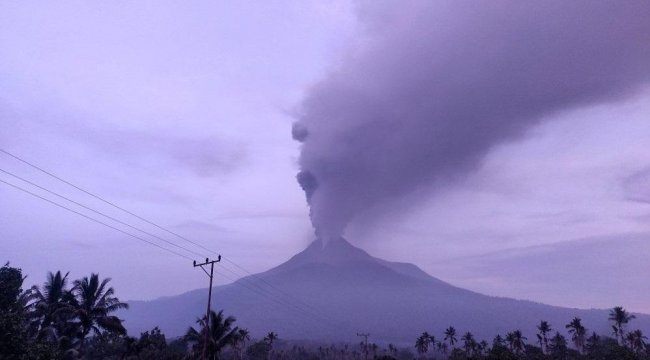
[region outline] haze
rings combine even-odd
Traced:
[[[335,74],[365,66],[363,49],[383,49],[399,34],[412,36],[409,25],[387,26],[384,11],[398,5],[388,2],[383,6],[345,1],[199,2],[171,2],[38,4],[25,2],[0,3],[0,147],[220,253],[252,272],[268,269],[301,250],[315,238],[304,194],[294,177],[307,166],[301,151],[309,151],[309,136],[302,146],[291,138],[293,122],[316,124],[316,112],[342,108],[337,97],[326,98],[317,91],[330,91],[339,97]],[[647,46],[634,53],[649,27],[632,21],[621,32],[638,32],[640,38],[596,38],[587,49],[613,48],[593,61],[594,68],[569,67],[578,80],[598,78],[601,63],[607,63],[610,77],[570,89],[561,100],[518,102],[530,117],[524,129],[505,127],[508,136],[471,137],[452,142],[454,151],[433,165],[415,162],[428,171],[390,172],[368,188],[373,201],[353,203],[348,196],[377,174],[372,172],[359,183],[349,182],[354,172],[341,173],[352,188],[338,193],[344,201],[328,207],[328,213],[346,214],[345,225],[335,226],[351,242],[382,258],[415,263],[427,272],[454,285],[489,294],[582,308],[607,308],[620,304],[632,311],[650,312],[649,254],[650,250],[650,96]],[[62,269],[76,278],[94,271],[111,278],[122,299],[151,299],[206,286],[204,277],[189,262],[0,184],[0,254],[30,277],[27,283],[42,283],[47,271]],[[0,153],[0,168],[125,219],[120,213]],[[410,98],[383,91],[373,81],[389,83],[400,76],[393,66],[399,55],[357,77],[344,78],[378,90],[386,106],[410,106]],[[442,70],[462,72],[473,83],[488,89],[512,78],[501,68],[483,78],[469,71],[472,61]],[[363,148],[364,131],[347,132],[346,116],[324,123]],[[442,110],[470,112],[469,123],[481,121],[485,107],[470,108],[455,97],[457,107]],[[408,143],[408,134],[397,132],[389,151]],[[443,185],[432,188],[426,182],[443,168]],[[2,172],[0,179],[46,195]],[[373,78],[374,71],[391,70],[386,79]],[[221,284],[237,276],[221,269]],[[405,180],[385,194],[397,174]],[[450,27],[470,26],[449,16]],[[406,51],[421,44],[403,44]],[[416,143],[409,151],[422,154]],[[401,81],[398,90],[412,88]],[[322,148],[311,153],[318,160]],[[634,7],[619,9],[635,14]],[[479,62],[483,51],[471,58]],[[525,29],[527,22],[512,25]],[[453,40],[462,46],[463,36]]]

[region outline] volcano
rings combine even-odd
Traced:
[[[253,336],[260,337],[272,330],[285,339],[325,341],[356,341],[356,332],[370,332],[374,342],[382,343],[409,344],[424,330],[439,336],[446,327],[454,326],[460,334],[470,330],[478,339],[490,340],[496,335],[519,329],[530,339],[534,339],[535,327],[541,319],[548,321],[559,331],[574,317],[580,317],[587,328],[600,334],[609,334],[608,310],[563,308],[529,301],[488,296],[453,286],[428,274],[413,264],[386,261],[372,256],[342,239],[326,242],[315,241],[303,251],[282,264],[265,272],[240,279],[230,284],[213,288],[213,309],[224,309],[226,314],[236,316],[238,326],[248,328]],[[158,326],[170,337],[182,335],[205,310],[208,289],[199,289],[176,296],[147,301],[131,301],[129,310],[121,314],[130,333],[135,334]],[[631,326],[650,332],[650,316],[636,313],[637,317]]]

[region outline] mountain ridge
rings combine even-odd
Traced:
[[[372,332],[376,342],[410,343],[421,331],[440,331],[451,325],[462,331],[471,331],[479,338],[491,339],[497,333],[521,329],[534,339],[535,326],[541,319],[549,321],[561,330],[575,316],[581,317],[587,327],[602,334],[609,334],[607,310],[566,308],[529,301],[484,295],[449,284],[426,273],[414,264],[393,262],[377,258],[341,239],[324,242],[317,240],[285,262],[265,272],[244,277],[232,283],[213,288],[213,307],[236,317],[238,325],[248,328],[254,336],[260,336],[269,331],[277,331],[283,338],[300,340],[345,341],[352,340],[355,333],[362,330]],[[152,300],[130,302],[131,309],[121,314],[128,329],[135,332],[148,330],[157,325],[170,336],[180,336],[205,310],[207,289],[197,289],[179,295]],[[634,323],[646,331],[650,330],[650,316],[639,313]]]

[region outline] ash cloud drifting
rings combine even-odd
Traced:
[[[337,69],[311,89],[301,104],[293,133],[295,139],[302,142],[298,180],[305,191],[311,208],[311,218],[317,233],[327,238],[340,236],[353,218],[372,209],[386,207],[420,189],[434,190],[447,185],[477,168],[486,154],[496,145],[520,138],[530,129],[560,111],[595,104],[621,100],[641,90],[650,80],[650,2],[645,0],[627,1],[453,1],[383,2],[368,2],[360,6],[360,18],[367,26],[367,39],[346,57]]]

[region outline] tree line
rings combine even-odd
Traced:
[[[97,273],[71,282],[68,273],[57,272],[48,274],[44,285],[23,289],[24,278],[21,269],[12,267],[7,263],[0,270],[0,360],[65,359],[198,359],[202,358],[217,359],[227,349],[231,358],[267,359],[272,357],[274,342],[279,338],[276,333],[270,332],[261,340],[246,347],[251,339],[248,330],[234,326],[235,318],[223,315],[223,311],[210,313],[209,318],[205,315],[197,321],[198,328],[190,327],[183,337],[169,341],[158,327],[142,333],[138,338],[129,336],[122,320],[114,314],[117,310],[128,309],[128,304],[120,301],[113,287],[109,286],[110,278],[101,279]]]
[[[197,319],[197,328],[189,327],[184,336],[169,340],[159,328],[144,332],[137,337],[129,336],[121,320],[115,313],[119,310],[128,309],[128,304],[120,301],[110,284],[110,278],[101,279],[98,273],[72,281],[61,271],[48,274],[44,285],[23,289],[24,278],[21,270],[5,264],[0,270],[0,360],[81,359],[175,360],[190,359],[313,360],[381,359],[386,360],[439,359],[464,360],[500,359],[507,360],[602,360],[650,360],[650,347],[646,345],[647,338],[641,330],[628,331],[628,325],[635,317],[620,306],[611,309],[609,317],[612,327],[612,336],[601,336],[588,330],[577,317],[561,327],[570,335],[569,340],[545,320],[538,324],[536,338],[528,340],[519,329],[496,337],[490,342],[477,340],[471,332],[459,333],[451,325],[438,337],[425,331],[417,338],[414,347],[399,347],[392,344],[380,345],[362,342],[358,345],[342,344],[325,346],[299,344],[280,340],[277,333],[271,331],[261,339],[254,340],[247,329],[236,326],[236,319],[219,311]]]
[[[445,359],[528,359],[551,360],[612,359],[636,359],[643,360],[650,359],[650,348],[646,343],[647,338],[640,329],[627,332],[626,327],[635,316],[626,311],[623,307],[617,306],[610,310],[608,319],[611,323],[613,337],[601,336],[593,332],[589,333],[579,317],[575,317],[567,324],[563,326],[570,336],[570,341],[546,321],[542,320],[537,326],[536,338],[531,341],[518,329],[508,333],[504,336],[496,335],[490,344],[484,340],[478,342],[470,331],[460,335],[453,326],[447,327],[439,339],[427,332],[423,332],[415,341],[415,347],[420,359],[440,358]]]

